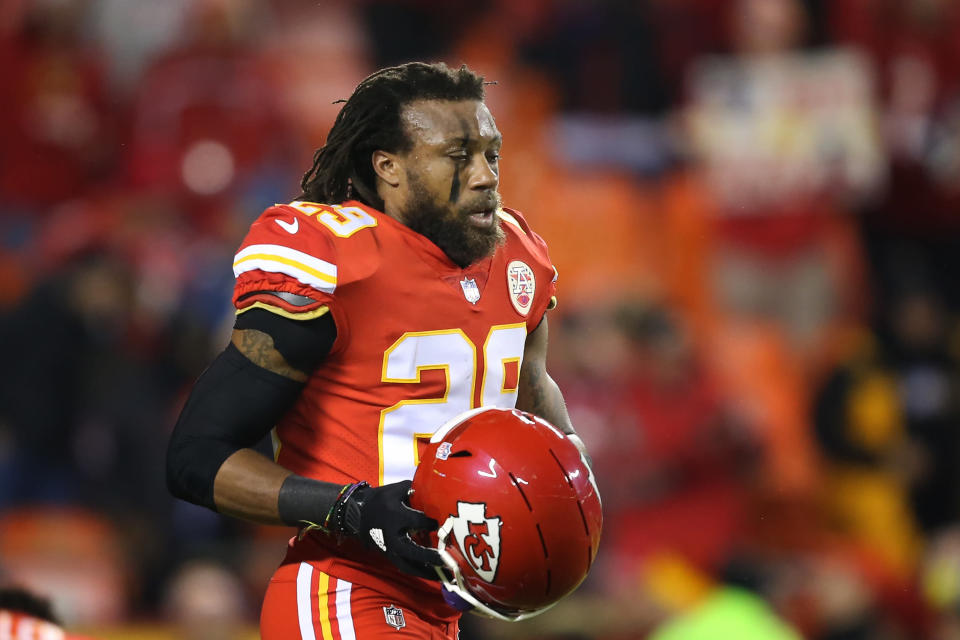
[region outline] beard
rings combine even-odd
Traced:
[[[495,213],[492,226],[484,228],[470,224],[469,216],[483,210],[500,209],[500,196],[494,191],[466,205],[440,205],[415,178],[411,183],[411,196],[402,213],[405,225],[426,237],[440,248],[452,262],[463,268],[493,254],[497,247],[505,243],[505,234]]]

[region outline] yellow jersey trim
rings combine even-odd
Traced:
[[[257,301],[252,304],[236,311],[236,316],[253,309],[259,308],[283,317],[295,320],[302,321],[314,319],[322,316],[329,312],[329,308],[325,305],[304,312],[296,313],[288,311],[261,301]]]
[[[500,218],[509,223],[517,227],[520,231],[526,235],[526,233],[523,228],[514,216],[499,208],[496,213]]]

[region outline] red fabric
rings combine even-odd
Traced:
[[[66,635],[60,627],[49,622],[19,613],[0,609],[0,640],[55,640],[59,637],[63,640],[84,640],[78,636]]]
[[[262,640],[288,640],[292,638],[310,637],[301,634],[299,605],[310,606],[310,624],[316,640],[324,639],[326,630],[333,640],[345,638],[383,638],[394,640],[400,631],[404,636],[435,640],[456,640],[458,633],[457,620],[438,620],[421,616],[422,608],[415,595],[396,590],[387,582],[373,587],[363,586],[313,569],[304,574],[302,590],[309,584],[308,594],[301,593],[298,601],[298,577],[303,569],[299,563],[282,565],[272,578],[266,593],[260,623]],[[345,596],[341,595],[341,603],[337,603],[338,589],[341,594],[349,590],[349,617],[344,604]],[[387,586],[386,591],[379,590],[378,586]]]

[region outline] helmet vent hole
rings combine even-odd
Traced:
[[[544,557],[545,559],[549,557],[547,547],[542,532],[540,525],[537,522],[536,527],[541,543],[543,551]]]
[[[588,554],[587,563],[587,567],[589,571],[590,566],[591,568],[593,558],[592,555],[592,549],[590,545],[587,545],[587,556]]]
[[[514,485],[517,489],[527,506],[528,510],[532,512],[532,507],[528,499],[516,478],[513,474],[508,472],[510,478]]]
[[[472,457],[472,452],[465,450],[461,450],[452,453],[448,455],[448,458]]]

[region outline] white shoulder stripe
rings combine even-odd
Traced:
[[[248,246],[236,254],[233,266],[235,278],[245,272],[256,269],[273,273],[282,273],[295,278],[299,281],[327,293],[333,293],[337,282],[337,266],[305,253],[280,245],[261,244]]]
[[[331,294],[335,291],[336,285],[319,278],[315,274],[307,272],[292,265],[273,260],[257,258],[250,258],[239,264],[235,264],[233,269],[235,278],[248,271],[259,270],[271,273],[281,273],[292,277],[304,284],[310,286],[319,291]]]
[[[282,245],[268,244],[255,244],[247,247],[236,254],[235,263],[242,261],[246,257],[258,254],[265,254],[289,259],[298,262],[307,267],[330,276],[335,279],[337,274],[337,267],[333,264],[306,253]]]

